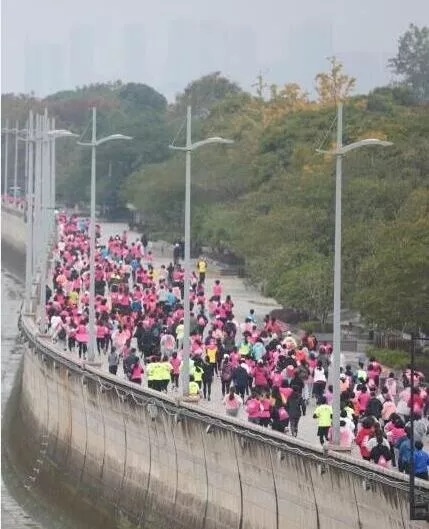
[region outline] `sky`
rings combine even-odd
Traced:
[[[394,78],[386,65],[388,59],[396,54],[398,37],[404,33],[410,23],[429,26],[429,0],[150,0],[2,0],[1,55],[1,92],[34,93],[39,96],[92,83],[120,79],[124,82],[142,82],[154,87],[171,101],[190,81],[213,71],[219,71],[240,84],[243,89],[253,91],[257,75],[261,72],[267,84],[297,82],[313,94],[315,74],[327,69],[327,56],[335,55],[343,62],[346,73],[357,77],[356,92],[366,92],[377,86],[389,83]]]

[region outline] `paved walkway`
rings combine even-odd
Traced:
[[[220,278],[224,286],[224,295],[230,294],[234,302],[234,313],[238,322],[242,323],[252,307],[259,321],[263,320],[264,316],[274,309],[280,307],[274,300],[263,296],[255,289],[246,285],[242,279],[235,276],[224,276],[220,277],[218,268],[213,264],[209,263],[206,281],[206,285],[210,288],[215,279]],[[314,399],[311,399],[306,416],[302,417],[299,425],[298,438],[314,444],[320,446],[316,435],[317,427],[316,421],[312,417],[315,406]],[[154,266],[158,267],[163,264],[168,265],[173,259],[172,245],[162,242],[152,243],[149,248],[152,252],[154,257]],[[220,413],[224,413],[224,407],[222,401],[220,378],[215,375],[212,387],[212,396],[210,402],[203,399],[196,405],[210,409]],[[121,234],[127,226],[121,223],[102,223],[102,238],[100,242],[104,243],[112,235]],[[103,371],[108,371],[107,355],[96,355],[96,361],[101,361]],[[347,353],[345,361],[357,363],[357,353]],[[128,232],[128,242],[134,242],[141,234],[134,232]],[[80,363],[77,352],[71,353],[61,352],[67,356]],[[243,409],[240,409],[238,418],[247,421],[247,416]],[[127,380],[120,365],[117,377]],[[173,395],[177,393],[170,387],[168,392]],[[358,450],[355,446],[352,453],[358,456]],[[144,376],[143,386],[147,386],[147,380]]]

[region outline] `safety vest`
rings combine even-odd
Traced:
[[[170,380],[170,363],[168,362],[164,362],[160,363],[161,372],[162,376],[162,380]]]
[[[195,382],[199,382],[202,380],[203,370],[201,367],[197,366],[195,366],[193,372],[193,374]]]
[[[189,381],[189,395],[194,396],[199,394],[200,389],[198,385],[195,381],[191,381],[190,383]]]

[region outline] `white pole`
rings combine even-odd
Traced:
[[[42,168],[41,177],[42,183],[41,188],[42,192],[41,209],[41,216],[42,220],[41,225],[42,237],[41,249],[42,247],[41,258],[40,296],[39,304],[40,306],[40,333],[46,333],[46,312],[45,308],[46,300],[46,286],[47,262],[50,257],[49,252],[50,248],[48,243],[49,235],[49,191],[50,187],[49,183],[50,175],[50,140],[48,135],[49,123],[47,110],[46,108],[43,118],[42,159]]]
[[[95,253],[96,249],[95,228],[96,186],[96,107],[92,107],[92,141],[91,176],[91,199],[90,210],[90,279],[89,302],[89,337],[88,360],[94,362],[96,346],[95,323]]]
[[[52,228],[51,229],[53,235],[56,229],[55,222],[56,190],[56,154],[55,135],[52,135],[50,143],[50,152],[51,156],[50,167],[50,189],[51,193],[50,202],[50,207],[52,208],[50,212],[51,224]],[[51,131],[55,130],[55,118],[51,118]]]
[[[14,190],[13,195],[14,199],[14,203],[16,206],[17,190],[17,184],[18,162],[18,146],[19,122],[20,121],[16,120],[15,125],[15,150],[14,171]]]
[[[33,274],[33,190],[33,140],[34,136],[33,125],[33,114],[31,109],[29,115],[27,138],[28,157],[27,180],[27,231],[26,254],[26,271],[25,294],[25,308],[26,312],[30,312],[31,308],[31,293]]]
[[[189,395],[189,366],[190,352],[189,348],[190,342],[190,277],[191,273],[190,252],[190,233],[191,211],[191,148],[192,144],[191,137],[191,106],[187,106],[187,113],[186,158],[185,204],[185,228],[184,283],[184,325],[183,348],[182,387],[184,396]]]
[[[41,116],[37,114],[36,117],[36,128],[35,135],[36,141],[35,146],[35,192],[34,215],[34,226],[38,226],[38,232],[40,237],[41,215]],[[36,246],[35,244],[36,229],[33,232],[33,271],[40,266],[40,256],[41,248],[40,241]]]
[[[334,445],[339,445],[340,439],[340,387],[339,383],[340,367],[341,341],[341,227],[342,207],[341,203],[342,171],[342,154],[336,153],[336,194],[335,217],[335,239],[334,262],[334,302],[333,325],[333,354],[332,373],[333,395],[333,436],[332,440]],[[337,143],[336,150],[339,151],[342,147],[342,117],[343,105],[339,102],[337,112]]]
[[[25,155],[24,176],[24,196],[27,197],[28,193],[28,168],[29,146],[29,124],[28,119],[25,126],[26,133],[25,144]]]
[[[5,157],[4,178],[4,195],[8,195],[8,167],[9,145],[9,119],[6,119],[5,124]]]

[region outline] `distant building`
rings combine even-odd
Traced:
[[[68,85],[72,88],[92,83],[94,76],[94,30],[93,26],[80,24],[73,27],[70,33],[69,66],[69,81]]]
[[[125,82],[144,82],[147,75],[147,70],[145,56],[146,50],[144,26],[141,24],[128,24],[124,26],[122,34],[122,42],[121,65],[122,80]]]
[[[47,93],[54,93],[63,89],[66,88],[65,72],[66,70],[67,59],[63,45],[59,44],[48,44],[46,51],[46,59],[47,89]]]
[[[43,58],[43,46],[39,43],[32,40],[27,37],[25,41],[25,59],[24,82],[24,91],[28,94],[33,92],[37,95],[41,95],[44,91]]]
[[[167,53],[163,71],[160,82],[167,97],[173,99],[176,93],[183,90],[188,83],[202,75],[198,61],[199,54],[198,49],[200,44],[199,39],[199,24],[185,19],[171,22],[168,27],[167,43]]]

